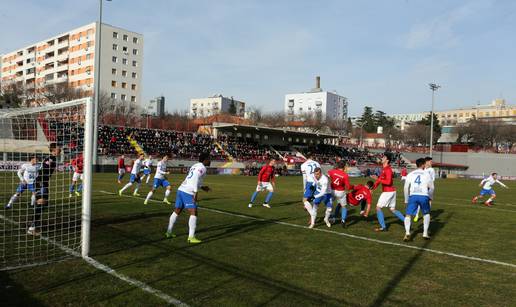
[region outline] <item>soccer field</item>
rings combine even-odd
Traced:
[[[182,214],[175,228],[177,238],[165,239],[164,235],[172,206],[161,203],[163,191],[154,194],[154,202],[143,206],[143,199],[150,188],[142,185],[141,197],[117,196],[116,174],[96,174],[94,180],[91,258],[117,272],[110,275],[78,258],[16,271],[0,272],[0,295],[2,306],[21,305],[95,305],[158,306],[181,302],[193,306],[367,306],[388,305],[505,306],[514,305],[516,288],[516,185],[508,181],[509,191],[497,186],[498,197],[493,208],[471,204],[471,199],[478,191],[478,181],[449,179],[436,181],[436,196],[432,206],[431,241],[424,241],[421,236],[422,220],[417,223],[417,235],[411,243],[402,242],[404,231],[403,224],[386,211],[389,232],[375,234],[376,216],[362,219],[356,210],[349,212],[349,228],[343,229],[339,224],[328,229],[322,222],[323,208],[319,209],[319,222],[314,230],[306,228],[308,217],[301,204],[301,177],[279,177],[270,210],[261,206],[246,207],[256,184],[256,177],[228,176],[208,176],[204,182],[213,189],[208,193],[201,192],[197,237],[204,242],[195,246],[187,244],[187,216]],[[401,186],[398,180],[398,208],[404,211]],[[170,177],[175,191],[183,176]],[[352,178],[352,184],[365,180]],[[375,190],[373,204],[380,194]],[[260,194],[258,202],[266,195]]]

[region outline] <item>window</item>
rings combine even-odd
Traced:
[[[87,54],[86,57],[87,60],[91,59],[91,53],[89,54]]]
[[[116,99],[117,96],[116,93],[111,93],[111,99]]]
[[[131,102],[136,102],[136,97],[135,96],[131,96]]]
[[[118,37],[118,32],[113,32],[113,38],[117,39]]]
[[[117,57],[115,56],[112,57],[112,62],[117,63]]]
[[[112,75],[116,75],[117,73],[117,69],[113,68],[112,69]]]
[[[137,73],[135,72],[132,73],[132,77],[133,79],[137,78]]]
[[[136,84],[132,84],[131,87],[132,90],[136,90]]]
[[[91,75],[91,69],[89,68],[88,67],[86,71],[87,75]]]
[[[138,42],[138,38],[137,37],[133,37],[133,43],[137,44]]]
[[[138,54],[138,50],[137,49],[133,49],[133,55],[137,55]]]
[[[125,54],[126,52],[127,54],[128,50],[127,46],[123,46],[122,50]]]
[[[127,59],[123,58],[122,63],[125,65],[127,65],[127,61],[128,63]]]
[[[113,44],[113,48],[112,46],[113,50],[117,51],[115,50],[118,50],[118,45],[117,44]]]
[[[126,41],[128,41],[128,35],[124,34],[123,36],[123,40]]]
[[[137,65],[137,61],[135,60],[132,61],[132,66],[136,67]]]
[[[117,82],[113,80],[111,83],[112,87],[116,87],[117,86]]]
[[[126,101],[126,95],[124,94],[121,95],[121,100],[124,101]]]
[[[125,77],[127,76],[127,71],[126,70],[122,70],[122,76]]]
[[[122,82],[121,85],[122,88],[125,89],[127,88],[127,83],[126,82]]]

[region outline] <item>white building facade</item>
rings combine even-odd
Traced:
[[[231,107],[233,104],[235,107],[235,116],[244,117],[245,113],[245,102],[237,100],[232,97],[228,98],[221,95],[216,95],[206,98],[195,98],[190,100],[190,104],[189,113],[190,117],[195,118],[202,117],[206,117],[222,113],[230,113]]]
[[[26,98],[29,103],[38,104],[44,103],[44,93],[47,86],[55,84],[67,84],[70,88],[83,90],[84,96],[93,96],[96,83],[96,55],[101,57],[100,91],[114,99],[137,106],[141,104],[141,84],[143,60],[143,35],[106,24],[102,24],[102,41],[99,49],[99,23],[91,23],[86,25],[35,43],[0,56],[0,78],[2,87],[14,83],[26,92]]]
[[[308,116],[314,116],[321,113],[323,119],[328,120],[347,120],[348,112],[348,103],[347,98],[339,95],[333,92],[323,91],[320,87],[320,78],[316,77],[316,87],[309,92],[292,94],[285,95],[284,108],[285,115],[289,118],[296,119],[302,119]]]

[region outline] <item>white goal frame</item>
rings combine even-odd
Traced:
[[[0,120],[4,120],[41,112],[47,112],[49,111],[84,105],[84,122],[83,159],[83,178],[82,183],[83,189],[81,199],[81,214],[80,253],[58,243],[42,235],[42,239],[60,249],[65,253],[71,256],[81,256],[88,259],[90,248],[91,212],[93,161],[94,155],[93,150],[95,130],[94,119],[95,109],[95,105],[91,97],[87,97],[62,103],[42,106],[38,107],[11,109],[0,110]],[[44,263],[38,263],[30,264],[13,267],[0,267],[0,271],[43,264]],[[12,223],[15,221],[7,221]],[[48,262],[52,262],[51,258]]]

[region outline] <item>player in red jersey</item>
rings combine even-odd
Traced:
[[[83,183],[77,184],[80,179],[82,183],[83,178],[83,157],[81,153],[76,159],[72,159],[71,162],[74,172],[72,179],[72,183],[70,186],[69,193],[70,191],[69,197],[72,198],[74,191],[77,196],[80,196],[82,191],[82,184]],[[77,186],[77,189],[74,188]]]
[[[331,187],[333,195],[333,199],[337,202],[334,216],[336,216],[341,208],[345,208],[346,204],[346,193],[350,188],[349,177],[346,172],[347,163],[342,160],[337,163],[336,168],[333,169],[327,172],[331,183]]]
[[[376,180],[372,189],[376,189],[381,183],[382,187],[382,192],[380,196],[376,207],[377,217],[380,227],[375,228],[375,231],[379,232],[388,230],[387,229],[382,208],[387,207],[390,209],[393,214],[397,217],[404,223],[404,216],[395,208],[396,204],[396,189],[393,183],[393,172],[390,164],[392,157],[390,153],[386,152],[381,158],[383,168],[379,177],[373,176]]]
[[[274,190],[275,184],[275,168],[276,160],[272,158],[267,164],[262,167],[258,175],[258,181],[256,189],[251,198],[251,200],[247,207],[251,208],[252,207],[256,198],[261,191],[267,190],[268,193],[263,204],[263,207],[270,208],[269,202],[272,198]]]
[[[370,210],[372,199],[372,195],[371,190],[374,184],[373,181],[368,181],[365,186],[361,184],[355,185],[351,187],[351,191],[347,195],[347,203],[352,206],[356,206],[360,205],[361,209],[360,214],[365,217],[368,217]],[[367,209],[365,208],[367,204]]]
[[[406,178],[406,177],[408,174],[406,167],[403,167],[401,171],[401,179],[403,182]]]
[[[118,183],[121,184],[121,181],[124,176],[126,172],[125,165],[125,156],[123,155],[122,154],[118,160],[118,165],[117,163],[118,171]]]

